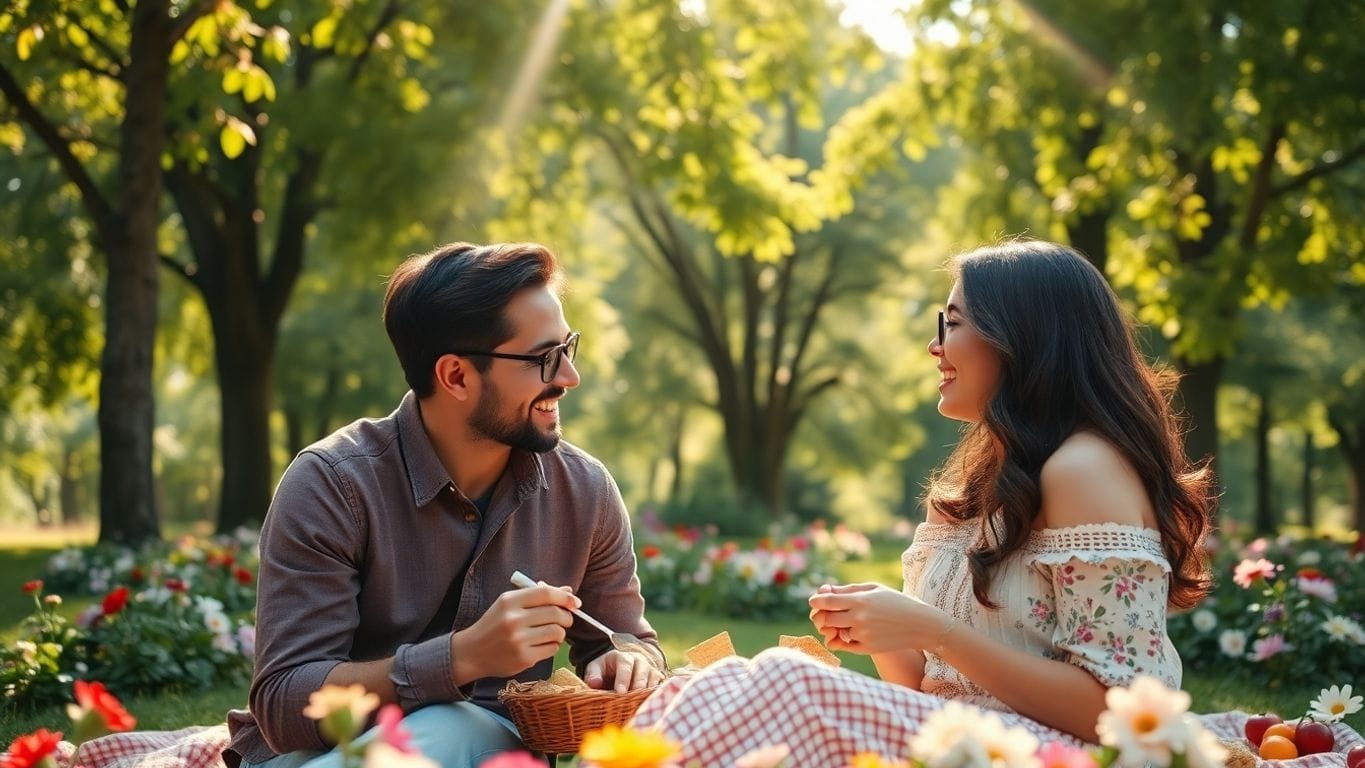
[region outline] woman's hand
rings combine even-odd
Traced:
[[[880,584],[861,583],[849,585],[822,586],[809,598],[810,618],[830,649],[865,654],[878,654],[910,648],[923,649],[933,644],[950,619],[946,613],[920,600]]]

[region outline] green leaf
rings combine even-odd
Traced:
[[[245,123],[235,118],[229,118],[227,123],[223,127],[220,133],[220,144],[225,156],[230,159],[238,157],[244,150],[248,143],[254,145],[256,141],[254,131]]]
[[[315,48],[327,48],[332,46],[339,21],[339,17],[329,16],[318,21],[311,30],[311,45]]]

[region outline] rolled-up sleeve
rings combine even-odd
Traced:
[[[400,705],[404,711],[408,712],[433,702],[462,700],[467,697],[453,684],[453,661],[450,635],[441,635],[423,642],[400,646],[395,655],[389,677],[395,688]]]

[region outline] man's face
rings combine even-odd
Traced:
[[[580,383],[580,377],[572,362],[566,356],[561,359],[559,368],[550,382],[543,382],[539,362],[493,358],[487,370],[481,374],[482,385],[478,401],[469,417],[470,430],[476,435],[515,448],[537,452],[547,452],[556,447],[561,437],[558,401],[567,391]],[[539,355],[565,342],[570,333],[559,300],[547,287],[524,289],[504,308],[505,316],[515,329],[514,336],[491,351],[519,355]]]

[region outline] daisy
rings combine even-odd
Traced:
[[[1352,686],[1348,684],[1340,687],[1334,685],[1329,688],[1322,689],[1317,699],[1311,701],[1309,715],[1327,722],[1337,722],[1347,716],[1361,711],[1365,697],[1359,696],[1351,696]]]
[[[1228,753],[1215,735],[1206,730],[1196,715],[1186,712],[1180,716],[1178,725],[1171,730],[1172,750],[1184,756],[1187,768],[1223,768]]]
[[[1101,743],[1119,751],[1119,764],[1126,766],[1156,765],[1170,766],[1173,755],[1172,743],[1178,735],[1187,733],[1180,717],[1188,711],[1191,699],[1189,693],[1170,689],[1153,677],[1140,674],[1128,688],[1114,687],[1107,691],[1105,700],[1107,708],[1099,717],[1097,728]]]
[[[1365,629],[1358,623],[1350,618],[1339,615],[1332,615],[1319,627],[1335,641],[1352,642],[1359,645],[1365,645]]]
[[[1247,636],[1244,631],[1233,629],[1228,629],[1219,634],[1219,648],[1227,657],[1240,658],[1246,653],[1247,643]]]

